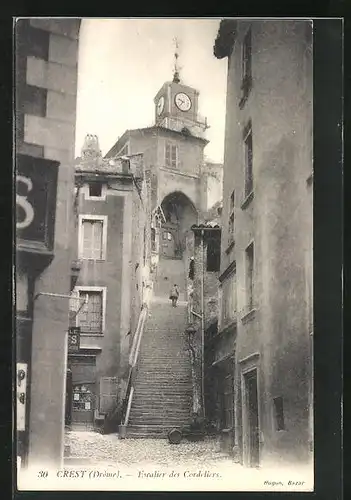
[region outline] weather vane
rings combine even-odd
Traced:
[[[179,55],[178,51],[179,47],[179,42],[177,37],[174,37],[173,40],[175,45],[175,49],[174,58],[175,58],[174,62],[174,66],[173,81],[177,83],[180,83],[180,79],[179,72],[181,68],[179,67],[178,62]]]

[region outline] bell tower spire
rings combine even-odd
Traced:
[[[178,53],[179,47],[179,42],[177,37],[176,36],[173,40],[175,45],[174,60],[173,80],[173,82],[178,83],[180,83],[180,75],[179,73],[181,68],[180,68],[178,64],[179,52]]]
[[[204,138],[205,132],[208,127],[205,119],[201,118],[198,114],[198,102],[199,92],[194,88],[181,82],[180,73],[181,68],[179,65],[180,42],[178,37],[173,37],[174,51],[173,77],[171,81],[165,82],[157,93],[154,99],[155,107],[155,125],[171,130],[182,133],[187,136],[192,136],[200,138]]]

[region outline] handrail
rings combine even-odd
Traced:
[[[140,349],[141,341],[144,332],[145,322],[148,314],[149,304],[151,297],[151,293],[152,289],[150,285],[146,287],[146,295],[138,320],[137,328],[134,336],[129,359],[130,366],[126,391],[122,412],[122,425],[127,427],[134,391],[134,381],[136,372],[136,368]]]

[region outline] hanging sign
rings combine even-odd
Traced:
[[[15,177],[16,189],[16,230],[17,242],[19,249],[42,252],[44,251],[49,252],[53,250],[56,206],[56,201],[57,181],[59,162],[42,158],[18,154],[16,160],[16,173]]]
[[[75,352],[79,351],[80,347],[80,327],[70,327],[68,333],[68,352]]]

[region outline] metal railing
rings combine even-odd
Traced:
[[[148,314],[152,291],[152,286],[150,283],[146,288],[145,298],[143,302],[141,311],[139,315],[138,322],[131,349],[129,359],[129,363],[130,367],[128,377],[125,397],[123,401],[121,416],[121,423],[125,428],[128,424],[129,418],[134,392],[134,385],[138,369],[138,361],[141,342],[144,331],[145,324]]]

